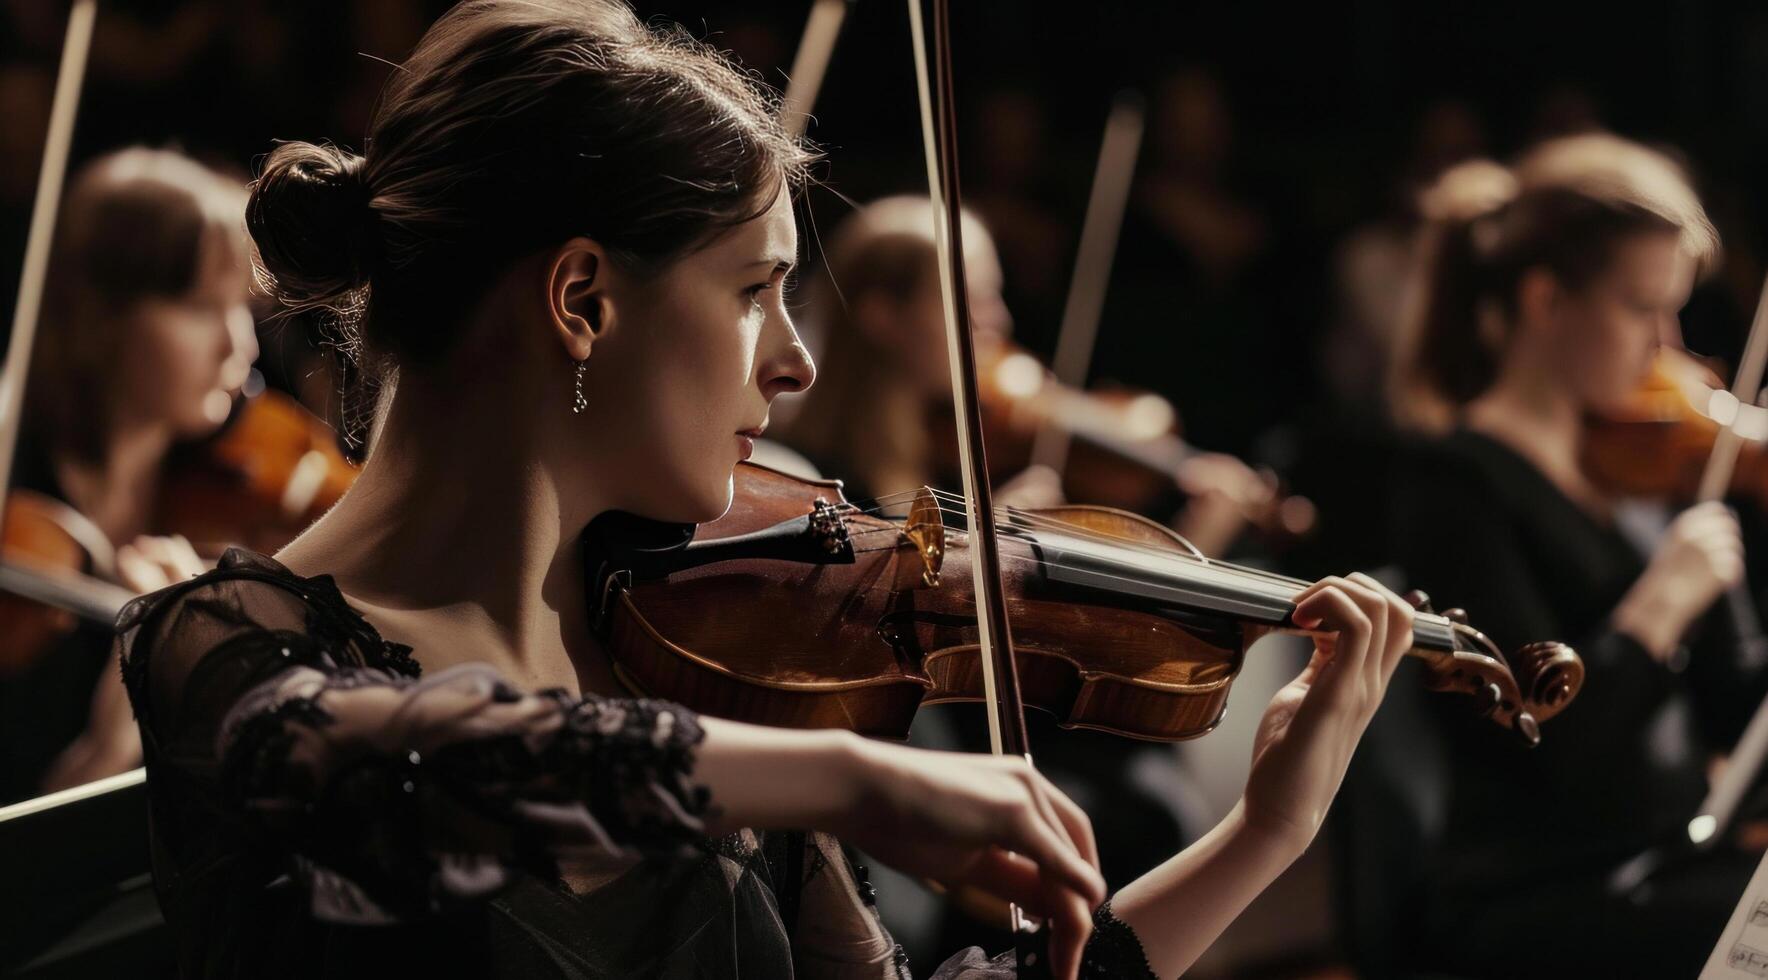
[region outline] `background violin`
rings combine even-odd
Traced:
[[[65,504],[29,490],[16,490],[6,498],[0,553],[0,678],[23,672],[84,620],[108,627],[131,593],[107,580],[113,575],[111,543],[82,516]]]
[[[358,470],[342,456],[331,429],[286,394],[270,389],[237,400],[230,422],[213,437],[180,448],[171,458],[159,489],[160,500],[154,531],[191,538],[200,554],[213,559],[226,545],[241,544],[268,553],[280,549],[343,494]],[[114,545],[96,525],[68,504],[29,490],[15,489],[6,499],[0,554],[0,676],[22,672],[85,619],[107,627],[133,592],[118,585]]]
[[[1733,425],[1742,439],[1729,490],[1768,508],[1768,449],[1762,441],[1768,437],[1768,413],[1753,405],[1740,404],[1709,365],[1684,350],[1666,346],[1659,351],[1652,370],[1625,406],[1587,420],[1582,460],[1586,474],[1601,487],[1616,494],[1685,503],[1694,501],[1723,423]]]
[[[1032,354],[1004,338],[984,334],[977,343],[984,426],[994,475],[1018,473],[1036,461],[1035,447],[1041,430],[1056,429],[1070,444],[1061,474],[1065,497],[1142,513],[1154,513],[1180,499],[1222,487],[1204,471],[1216,457],[1189,444],[1178,433],[1179,416],[1169,401],[1155,393],[1130,389],[1080,389],[1064,384]],[[1309,499],[1285,493],[1274,474],[1261,471],[1262,481],[1227,493],[1244,521],[1271,545],[1282,547],[1311,532],[1317,512]],[[935,426],[936,433],[950,437],[949,426]]]
[[[161,485],[158,527],[188,537],[201,553],[212,558],[226,545],[241,544],[264,553],[276,552],[338,500],[356,478],[358,468],[343,456],[333,430],[287,394],[268,388],[237,400],[231,418],[217,434],[176,454]]]

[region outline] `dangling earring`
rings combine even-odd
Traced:
[[[585,361],[575,361],[574,374],[574,396],[572,410],[573,414],[581,414],[587,409],[588,405],[583,389],[583,382],[585,367]]]

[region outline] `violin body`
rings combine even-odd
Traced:
[[[1711,369],[1684,350],[1667,347],[1660,349],[1652,370],[1625,406],[1588,419],[1581,460],[1586,473],[1599,487],[1621,496],[1650,498],[1682,503],[1692,503],[1722,426],[1706,410],[1716,395],[1725,391],[1721,380]],[[1760,441],[1743,440],[1729,489],[1768,508],[1768,453]]]
[[[31,490],[14,490],[6,499],[0,559],[39,575],[74,577],[87,572],[93,561],[86,548],[59,518],[57,502]],[[0,593],[0,678],[20,673],[76,626],[78,620],[72,611],[34,601],[6,590]]]
[[[905,738],[920,704],[984,699],[970,568],[961,530],[948,533],[930,490],[906,503],[906,517],[864,513],[843,501],[837,481],[807,481],[748,463],[735,475],[735,503],[725,516],[700,528],[624,535],[597,519],[584,541],[593,621],[623,682],[639,694],[669,698],[714,716],[799,728],[841,727],[874,736]],[[1013,649],[1025,705],[1053,714],[1064,727],[1092,728],[1138,739],[1171,741],[1204,735],[1219,723],[1247,646],[1273,630],[1295,631],[1276,606],[1215,583],[1172,531],[1135,515],[1096,506],[1012,514],[1023,521],[1000,537],[1003,591],[1013,620]],[[1563,708],[1582,681],[1582,666],[1567,648],[1550,643],[1523,660],[1523,681],[1483,637],[1464,627],[1434,651],[1421,646],[1431,687],[1474,694],[1494,719],[1532,740],[1535,724]],[[1153,565],[1178,574],[1177,586],[1155,576],[1137,583],[1136,568]],[[1127,556],[1122,568],[1087,567],[1103,556]],[[1189,588],[1200,597],[1188,604],[1174,598]]]
[[[162,533],[179,533],[190,539],[200,553],[211,556],[228,544],[242,544],[268,554],[280,549],[334,504],[354,481],[358,468],[343,457],[331,428],[286,394],[271,388],[239,400],[230,421],[214,437],[180,452],[160,486],[160,511],[155,523]]]
[[[338,450],[330,429],[287,395],[268,390],[240,401],[228,426],[214,438],[178,451],[161,483],[154,532],[184,534],[204,554],[213,555],[229,544],[243,544],[268,554],[279,549],[340,498],[357,473]],[[0,677],[22,671],[73,630],[80,617],[108,625],[131,594],[114,583],[113,545],[93,523],[65,503],[28,490],[14,490],[5,500],[4,536],[0,549]]]

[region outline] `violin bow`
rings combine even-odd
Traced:
[[[992,752],[1030,758],[1018,673],[1014,660],[1009,619],[1001,584],[994,509],[981,422],[978,378],[969,310],[963,249],[948,0],[933,0],[935,73],[930,80],[921,0],[908,0],[925,158],[933,215],[933,227],[951,373],[974,591],[978,613],[978,640]],[[1015,940],[1018,976],[1048,976],[1046,935],[1013,904],[1008,908]]]
[[[52,244],[97,10],[97,0],[75,0],[70,10],[28,232],[24,261],[19,281],[6,360],[0,367],[0,527],[3,531],[12,471],[21,426],[25,388],[37,333]],[[132,594],[105,581],[85,575],[52,577],[25,566],[0,560],[0,591],[17,595],[109,625]]]
[[[1145,111],[1141,97],[1127,90],[1117,96],[1107,119],[1070,284],[1057,337],[1051,369],[1057,381],[1076,390],[1084,390],[1096,341],[1106,292],[1144,129]],[[1072,439],[1067,431],[1046,421],[1038,426],[1033,443],[1031,462],[1064,473]]]
[[[96,0],[75,0],[70,10],[39,175],[13,317],[7,359],[0,371],[0,526],[4,520],[5,506],[20,428],[25,386],[36,336],[54,232],[96,14]]]
[[[849,5],[853,0],[815,0],[807,19],[791,68],[787,86],[781,102],[780,117],[789,134],[795,138],[803,136],[822,84]]]
[[[1729,394],[1728,412],[1719,413],[1720,426],[1697,492],[1696,503],[1722,499],[1729,486],[1744,440],[1733,424],[1742,407],[1754,405],[1759,394],[1765,365],[1768,361],[1768,280],[1765,284]],[[1768,702],[1764,702],[1755,712],[1731,754],[1730,761],[1709,791],[1686,830],[1691,843],[1705,850],[1720,841],[1768,758]],[[1759,631],[1759,615],[1749,615],[1754,606],[1745,586],[1731,589],[1727,594],[1735,615],[1740,605],[1747,611],[1737,618],[1758,620],[1756,624],[1742,624],[1739,629]]]

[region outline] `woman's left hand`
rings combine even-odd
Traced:
[[[1358,573],[1323,579],[1300,594],[1292,619],[1302,628],[1321,632],[1307,668],[1274,696],[1258,728],[1244,803],[1246,824],[1298,853],[1314,838],[1337,791],[1356,746],[1380,702],[1400,658],[1413,646],[1413,610],[1407,603],[1369,576]]]

